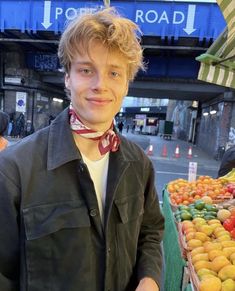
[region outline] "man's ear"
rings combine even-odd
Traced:
[[[68,89],[70,89],[70,78],[68,73],[66,73],[65,76],[65,87]]]

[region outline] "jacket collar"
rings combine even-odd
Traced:
[[[68,107],[63,112],[58,115],[55,120],[51,123],[49,131],[48,145],[47,166],[48,170],[52,170],[70,161],[74,160],[81,159],[80,153],[78,150],[74,140],[72,134],[69,124],[69,118]]]

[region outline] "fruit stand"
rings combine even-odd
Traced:
[[[163,245],[165,261],[165,268],[164,291],[191,291],[189,290],[199,291],[213,290],[214,291],[235,291],[235,187],[234,170],[229,173],[225,176],[218,179],[214,179],[208,176],[200,176],[196,181],[190,182],[182,179],[178,179],[170,182],[163,191],[163,213],[165,217],[165,232],[163,240]]]

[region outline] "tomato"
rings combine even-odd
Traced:
[[[235,228],[231,231],[230,232],[230,233],[233,239],[235,239]]]
[[[235,207],[230,210],[231,214],[231,216],[234,216],[235,218]]]
[[[223,227],[228,231],[232,231],[234,228],[233,220],[232,220],[230,218],[226,219],[223,223]]]
[[[233,222],[234,228],[235,226],[235,215],[234,214],[230,214],[232,215],[228,218]]]

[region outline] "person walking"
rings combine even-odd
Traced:
[[[8,127],[9,122],[9,118],[8,114],[7,114],[4,112],[0,110],[0,151],[1,151],[7,147],[8,145],[8,141],[5,137],[4,139],[4,135]]]
[[[122,132],[124,125],[122,121],[121,120],[118,124],[118,128],[120,133],[122,134]]]
[[[144,67],[141,48],[138,37],[138,28],[135,23],[119,15],[114,8],[97,10],[94,14],[85,14],[73,20],[64,31],[60,40],[58,51],[59,60],[65,71],[65,84],[71,99],[71,105],[57,116],[48,127],[39,130],[6,150],[0,157],[0,281],[1,291],[43,291],[48,290],[65,291],[158,291],[160,285],[162,266],[161,242],[164,228],[164,219],[161,213],[154,183],[154,171],[152,163],[141,149],[117,132],[113,122],[115,115],[119,112],[123,99],[127,92],[129,83],[134,77],[139,69]]]

